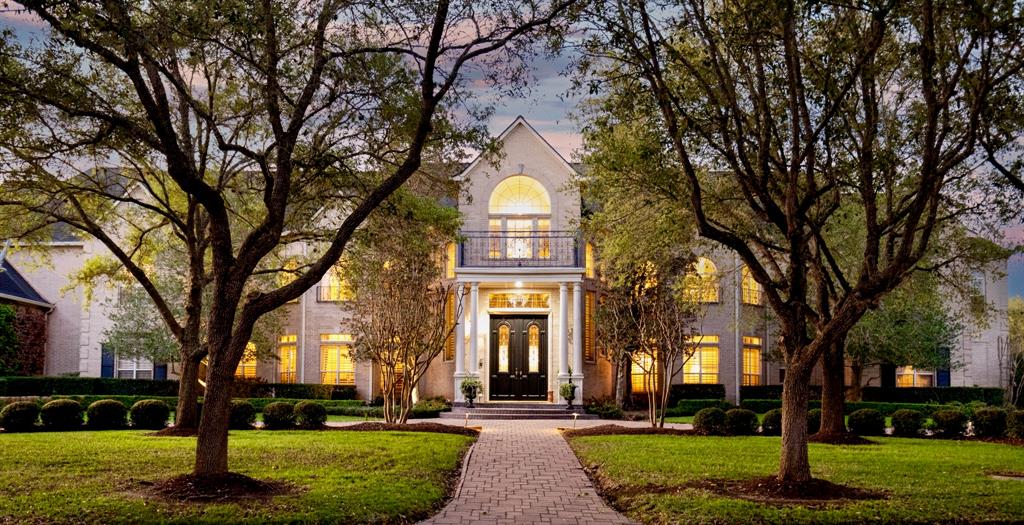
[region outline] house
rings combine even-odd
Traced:
[[[570,380],[581,388],[578,399],[612,395],[613,365],[596,340],[594,313],[598,299],[593,247],[577,233],[583,206],[575,184],[576,170],[522,118],[517,118],[498,138],[502,155],[495,163],[477,158],[458,175],[463,187],[456,205],[465,218],[461,243],[446,248],[446,279],[456,282],[461,308],[449,308],[456,335],[419,385],[419,395],[462,400],[459,384],[467,377],[480,378],[486,401],[558,402],[559,385]],[[781,385],[786,368],[773,358],[777,335],[760,288],[734,254],[722,248],[697,259],[694,270],[704,283],[701,299],[705,304],[699,348],[672,383],[722,384],[730,401],[738,398],[741,385]],[[346,303],[351,297],[342,275],[330,271],[319,284],[283,308],[282,332],[276,337],[275,358],[260,360],[248,354],[238,366],[237,377],[277,383],[318,383],[354,386],[362,399],[372,399],[379,391],[378,378],[370,364],[351,359],[353,336],[345,331]],[[147,378],[175,372],[142,360],[127,360],[103,353],[103,332],[109,325],[105,308],[114,291],[99,289],[87,305],[80,288],[66,289],[68,276],[92,254],[103,249],[97,242],[67,235],[48,244],[50,267],[32,265],[28,276],[46,296],[56,299],[48,319],[49,333],[45,373]],[[877,370],[867,376],[869,384],[901,386],[999,386],[997,340],[1006,334],[1007,283],[1004,266],[977,271],[978,288],[999,313],[988,326],[966,331],[960,350],[964,366],[951,372],[915,370],[904,367]],[[642,369],[631,369],[633,391],[643,389]]]
[[[18,339],[17,352],[17,359],[5,363],[10,375],[39,375],[45,371],[45,358],[47,354],[48,332],[47,328],[49,316],[55,306],[47,301],[22,275],[15,266],[0,253],[0,305],[6,305],[12,308],[14,312],[13,327]]]

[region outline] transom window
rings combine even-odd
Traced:
[[[491,293],[488,299],[489,308],[494,309],[545,309],[549,308],[549,294],[545,293]]]
[[[717,268],[713,262],[709,259],[704,257],[700,257],[692,264],[692,270],[684,278],[684,294],[687,300],[694,302],[707,303],[719,302],[719,282]]]
[[[719,335],[702,335],[694,338],[688,338],[689,342],[696,345],[696,349],[684,366],[683,382],[690,384],[718,384],[719,356]]]
[[[354,364],[351,354],[352,335],[347,334],[321,334],[320,352],[321,356],[321,384],[350,385],[355,385],[354,370]]]
[[[489,202],[489,214],[494,215],[551,215],[551,202],[548,192],[536,179],[523,175],[516,175],[507,178],[499,183],[492,192]]]
[[[743,369],[742,386],[756,386],[761,384],[761,369],[762,339],[758,337],[744,337],[743,338]]]
[[[934,371],[928,370],[917,370],[911,366],[903,366],[896,369],[896,381],[897,387],[930,387],[934,386]]]

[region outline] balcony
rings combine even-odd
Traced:
[[[545,232],[527,231],[523,232],[507,231],[496,232],[480,231],[462,231],[463,241],[459,246],[458,266],[464,268],[582,268],[583,260],[578,232],[572,231],[555,231]]]

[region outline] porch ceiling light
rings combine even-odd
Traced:
[[[522,288],[523,286],[523,282],[518,280],[514,282],[515,289],[516,288]]]

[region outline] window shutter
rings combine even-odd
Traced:
[[[115,358],[114,353],[104,347],[101,351],[101,377],[110,378],[114,377]]]

